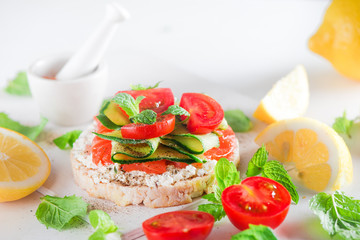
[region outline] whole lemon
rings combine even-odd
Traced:
[[[309,48],[314,52],[329,60],[337,71],[347,77],[360,81],[360,0],[333,0],[326,12],[324,17],[323,22],[317,32],[309,39]]]

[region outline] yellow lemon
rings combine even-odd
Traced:
[[[324,17],[323,22],[318,30],[310,39],[308,43],[310,49],[314,52],[322,56],[331,62],[335,69],[345,76],[360,81],[360,0],[333,0],[326,12]]]
[[[342,138],[331,128],[325,124],[313,119],[303,117],[292,119],[279,121],[268,126],[256,137],[255,142],[260,145],[264,144],[272,157],[281,162],[289,169],[289,173],[295,181],[307,188],[318,192],[323,191],[334,191],[351,182],[353,175],[352,159],[348,149]]]
[[[272,88],[261,101],[259,105],[252,116],[259,120],[269,124],[280,120],[293,118],[302,116],[306,112],[309,102],[309,87],[308,80],[305,68],[301,65],[299,65],[285,77],[276,82]]]
[[[49,159],[43,150],[35,143],[26,137],[16,132],[4,128],[0,128],[0,202],[13,201],[24,197],[32,193],[44,183],[49,176],[51,167]]]

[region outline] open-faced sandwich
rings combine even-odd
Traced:
[[[141,204],[150,207],[166,207],[189,203],[194,198],[213,191],[214,181],[214,168],[217,161],[224,156],[238,166],[240,157],[238,142],[233,131],[227,124],[224,118],[224,111],[218,102],[206,95],[198,93],[183,93],[179,104],[175,104],[172,91],[168,88],[155,88],[153,89],[120,91],[110,100],[104,104],[93,124],[88,130],[84,131],[74,145],[71,155],[72,168],[76,182],[92,196],[110,200],[121,206]]]

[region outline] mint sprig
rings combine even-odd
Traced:
[[[157,114],[152,110],[145,110],[141,112],[140,113],[139,105],[141,101],[146,97],[142,96],[138,96],[135,100],[130,94],[124,93],[119,93],[113,97],[111,101],[112,101],[119,105],[126,113],[132,121],[132,122],[137,123],[152,124],[156,122],[156,118]]]
[[[161,82],[160,80],[159,82],[158,82],[154,85],[153,86],[149,86],[147,87],[141,84],[132,85],[132,83],[130,86],[132,90],[145,90],[157,88]]]
[[[147,109],[134,116],[130,117],[130,120],[135,123],[153,124],[156,122],[157,114],[152,110]]]
[[[126,113],[129,117],[132,117],[138,114],[139,114],[139,105],[141,101],[142,100],[146,97],[142,96],[138,96],[135,100],[130,94],[126,93],[118,93],[113,97],[111,101],[112,101],[119,105]]]
[[[19,72],[15,78],[13,80],[9,81],[7,85],[3,90],[9,94],[23,96],[31,96],[31,92],[29,87],[28,80],[27,76],[25,72]]]
[[[174,115],[179,115],[190,116],[190,113],[188,111],[181,107],[177,105],[172,105],[170,106],[169,106],[167,110],[160,115],[164,115],[170,114]]]
[[[322,225],[325,230],[332,236],[337,235],[344,239],[360,239],[360,200],[357,200],[352,197],[346,196],[342,191],[337,191],[333,194],[319,193],[310,199],[309,207],[320,219]]]
[[[35,126],[26,126],[16,121],[9,118],[7,114],[2,112],[1,114],[0,112],[0,127],[6,128],[20,133],[26,136],[32,140],[34,141],[40,133],[41,133],[48,121],[48,120],[42,116],[39,124]]]
[[[340,134],[345,134],[350,138],[351,138],[350,131],[354,123],[354,120],[351,120],[347,119],[346,114],[346,113],[344,110],[343,116],[339,117],[336,118],[335,121],[332,126],[335,131]]]
[[[230,125],[234,132],[245,132],[249,131],[252,127],[252,123],[251,121],[241,110],[237,109],[235,110],[230,110],[224,111],[224,115],[228,125]]]
[[[241,183],[240,175],[235,166],[232,162],[230,162],[225,158],[221,158],[217,163],[215,167],[215,177],[218,184],[215,188],[215,193],[208,194],[201,197],[213,203],[199,205],[197,210],[209,213],[214,216],[215,220],[218,221],[225,217],[226,215],[221,202],[221,195],[224,189],[232,185]]]
[[[289,192],[294,203],[297,204],[299,200],[299,196],[295,186],[292,181],[291,178],[283,166],[280,162],[273,160],[268,162],[268,152],[264,145],[259,148],[253,156],[248,165],[248,168],[246,174],[247,177],[261,175],[264,177],[266,177],[278,182],[284,186]]]
[[[255,225],[249,224],[249,229],[242,231],[241,232],[237,234],[232,236],[231,240],[277,240],[276,236],[275,236],[270,228],[266,226],[260,225]]]
[[[82,217],[86,216],[88,204],[79,197],[74,196],[66,196],[63,198],[52,196],[47,195],[41,198],[41,202],[36,212],[36,216],[39,222],[43,223],[47,228],[50,227],[58,230],[62,230],[67,228],[76,227],[84,223]]]
[[[76,141],[82,132],[81,130],[74,130],[69,132],[68,132],[57,138],[52,141],[56,144],[54,145],[58,146],[60,149],[65,150],[72,149],[73,147],[74,142]]]

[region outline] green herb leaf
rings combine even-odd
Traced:
[[[291,178],[280,162],[273,160],[272,161],[268,161],[264,166],[264,168],[262,174],[263,177],[266,177],[278,182],[284,186],[289,192],[294,203],[297,204],[299,200],[299,196],[297,191],[296,190],[296,186],[292,183]]]
[[[340,134],[345,134],[350,138],[351,138],[350,133],[350,131],[355,121],[347,119],[345,110],[342,117],[340,117],[336,118],[334,123],[332,126],[335,131]]]
[[[201,211],[206,212],[214,216],[216,222],[220,220],[224,217],[226,216],[226,214],[224,210],[222,205],[220,204],[203,204],[198,206],[198,211]]]
[[[92,210],[89,214],[89,219],[90,223],[96,231],[89,237],[89,240],[97,240],[116,239],[120,239],[120,234],[115,232],[119,229],[118,228],[107,213],[101,210]],[[116,234],[118,238],[109,238],[107,237],[111,234]]]
[[[19,72],[16,77],[12,80],[7,83],[9,84],[5,87],[4,91],[10,94],[16,95],[27,96],[31,96],[31,94],[28,82],[27,76],[25,72]]]
[[[203,196],[202,197],[202,198],[214,203],[221,203],[221,199],[220,198],[220,202],[217,197],[216,198],[214,193],[211,193]]]
[[[41,133],[48,121],[46,118],[42,117],[41,118],[40,124],[36,126],[26,126],[19,123],[9,118],[7,114],[3,113],[0,113],[0,127],[7,128],[20,133],[26,136],[32,140],[35,140],[37,136]]]
[[[310,199],[310,208],[320,219],[322,225],[325,230],[332,236],[336,234],[340,236],[345,239],[360,239],[360,201],[356,200],[352,197],[348,197],[342,191],[337,191],[332,195],[325,193],[319,193]]]
[[[255,176],[260,174],[262,171],[265,164],[268,159],[268,152],[265,147],[264,145],[258,149],[255,153],[252,158],[249,162],[248,167],[246,174],[247,177]]]
[[[276,236],[275,236],[270,228],[266,226],[260,225],[255,225],[249,224],[249,229],[242,231],[241,232],[237,234],[232,236],[231,240],[277,240]]]
[[[111,101],[112,101],[119,105],[126,113],[129,117],[132,117],[138,114],[139,114],[139,104],[141,101],[141,100],[145,98],[144,96],[140,96],[135,100],[130,94],[124,93],[118,93],[113,97]]]
[[[53,141],[59,148],[63,150],[72,149],[73,147],[74,142],[76,141],[82,132],[81,130],[74,130],[69,132],[68,132],[61,136],[53,140]]]
[[[132,90],[145,90],[157,88],[161,82],[162,81],[160,81],[155,84],[156,85],[145,87],[145,86],[141,84],[131,85],[130,86]]]
[[[63,198],[48,195],[41,198],[41,202],[36,212],[36,216],[39,222],[43,223],[47,228],[49,227],[60,230],[72,227],[76,227],[84,221],[79,220],[83,217],[86,216],[88,204],[79,197],[74,196],[66,196]]]
[[[153,124],[156,122],[157,114],[152,110],[147,109],[132,117],[130,117],[130,120],[135,123]]]
[[[239,184],[241,182],[240,175],[235,166],[232,162],[229,162],[226,158],[222,158],[216,163],[215,170],[215,175],[218,186],[215,187],[215,192],[204,196],[203,198],[209,201],[213,202],[213,204],[203,204],[198,206],[198,210],[207,212],[213,215],[216,221],[217,221],[226,216],[226,214],[221,203],[221,194],[225,188],[235,184]]]
[[[106,240],[106,236],[107,234],[100,229],[96,230],[88,239],[89,240]]]
[[[89,213],[89,217],[90,223],[93,227],[93,228],[102,230],[105,233],[110,233],[114,232],[118,230],[118,228],[107,213],[101,210],[93,210]]]
[[[230,125],[234,132],[245,132],[249,131],[252,127],[252,123],[250,119],[240,110],[227,110],[229,111],[224,111],[226,122],[227,120],[228,125]]]
[[[160,115],[164,115],[169,114],[176,115],[181,115],[190,116],[190,113],[183,108],[177,105],[173,105],[169,106],[167,110]]]
[[[235,184],[239,184],[241,182],[240,177],[240,175],[235,166],[232,162],[228,161],[226,158],[222,158],[216,163],[215,170],[215,174],[218,185],[221,191],[222,192],[225,188]]]

